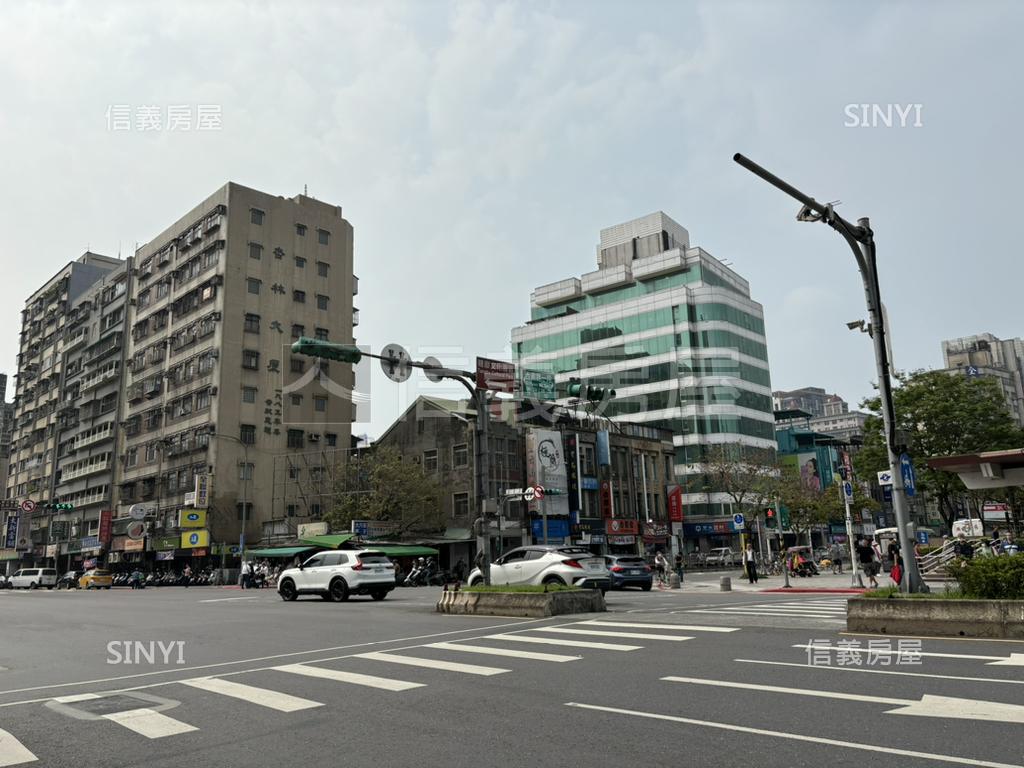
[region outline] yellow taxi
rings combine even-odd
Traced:
[[[100,569],[92,569],[85,572],[79,579],[79,587],[83,589],[101,589],[99,588],[111,589],[112,585],[112,576],[109,571]]]

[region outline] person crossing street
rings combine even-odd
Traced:
[[[758,580],[756,557],[751,543],[748,542],[743,554],[743,560],[747,576],[750,584],[755,584]]]

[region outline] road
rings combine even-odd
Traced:
[[[285,604],[270,590],[171,588],[90,592],[0,592],[0,766],[258,766],[333,763],[436,766],[525,765],[771,766],[854,765],[901,768],[917,765],[1024,766],[1024,643],[901,639],[845,635],[843,594],[720,593],[691,584],[686,591],[610,593],[608,613],[531,620],[437,615],[432,609],[438,590],[399,589],[381,604],[357,598],[338,605],[311,598]]]

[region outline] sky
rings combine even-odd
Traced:
[[[740,151],[822,202],[838,200],[841,216],[872,219],[897,369],[939,367],[942,339],[988,332],[1004,338],[1024,335],[1019,311],[1024,261],[1016,257],[1022,161],[1019,140],[1024,111],[1020,90],[1024,4],[1013,2],[659,2],[655,0],[283,2],[89,2],[0,4],[0,349],[0,370],[15,374],[20,311],[31,292],[83,251],[128,256],[228,180],[289,197],[302,191],[341,207],[354,228],[361,345],[403,344],[416,359],[433,354],[449,365],[472,366],[474,356],[509,357],[510,329],[529,319],[529,292],[541,285],[594,270],[599,229],[661,209],[689,230],[692,244],[731,264],[764,306],[773,389],[821,386],[855,403],[873,392],[874,362],[869,337],[847,331],[846,322],[866,317],[863,289],[849,248],[829,227],[795,221],[799,205],[731,161]],[[375,372],[369,417],[355,431],[379,435],[417,394],[459,395],[419,376],[397,386]],[[862,105],[914,107],[905,120],[850,125]],[[168,108],[190,106],[192,130],[168,130]],[[162,130],[138,130],[139,107],[156,108]],[[216,116],[199,131],[199,104]],[[119,123],[122,106],[131,109],[131,131]]]

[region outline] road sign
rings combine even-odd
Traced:
[[[555,376],[550,372],[525,369],[522,372],[522,393],[523,397],[545,400],[554,400],[556,396]]]
[[[740,513],[736,513],[733,517],[733,522],[735,527],[740,528],[744,527],[745,521],[744,515]]]
[[[20,506],[22,510],[27,513],[31,513],[35,511],[36,507],[35,500],[27,499],[22,501]]]
[[[916,533],[918,543],[924,545],[928,545],[930,536],[929,532],[925,530],[917,530]]]
[[[142,504],[133,504],[128,511],[128,516],[133,520],[137,521],[142,520],[153,511],[153,509]]]
[[[908,454],[904,453],[900,455],[900,467],[906,495],[912,498],[916,493],[916,477],[911,458]]]
[[[881,471],[877,473],[878,483],[881,487],[882,486],[892,485],[892,475],[891,471],[885,470],[887,471]]]
[[[532,487],[528,487],[523,490],[522,496],[524,500],[528,502],[534,500],[535,496],[535,489]]]
[[[410,356],[402,346],[395,344],[389,344],[381,351],[381,366],[383,371],[388,378],[397,383],[402,383],[409,379],[412,369]]]
[[[543,499],[545,494],[545,490],[543,486],[538,485],[533,487],[534,494],[534,498],[538,500]]]
[[[433,383],[440,383],[443,377],[438,371],[443,368],[441,362],[436,358],[431,356],[424,359],[423,362],[426,367],[423,369],[426,377]]]
[[[515,385],[515,367],[512,363],[480,357],[476,357],[476,386],[481,389],[499,392],[513,393]]]
[[[979,368],[972,365],[966,366],[966,377],[971,378],[979,377],[981,374]]]
[[[842,483],[842,489],[845,502],[852,503],[854,498],[853,485],[848,481]]]

